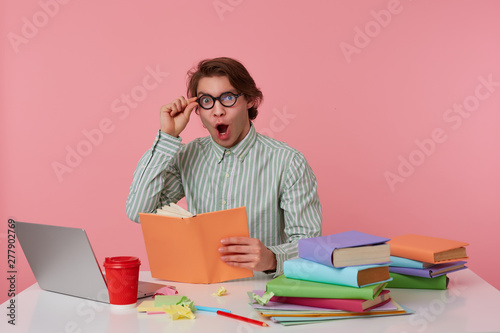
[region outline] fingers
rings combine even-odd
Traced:
[[[219,248],[219,252],[221,255],[221,260],[230,266],[239,267],[260,271],[276,269],[277,261],[274,253],[265,246],[259,239],[246,237],[229,237],[220,240],[223,246]]]
[[[162,106],[160,110],[161,117],[160,124],[161,131],[177,138],[186,126],[188,124],[191,112],[197,107],[196,97],[191,98],[187,99],[181,96],[175,100],[168,104]]]
[[[182,96],[172,102],[171,110],[170,114],[172,117],[179,113],[183,112],[187,105],[187,103],[186,99]]]
[[[232,255],[226,255],[221,257],[221,261],[222,260],[226,262],[238,262],[242,263],[259,262],[260,260],[260,256],[252,254],[236,254]]]
[[[254,238],[242,237],[230,237],[221,239],[221,243],[223,246],[219,248],[219,253],[258,253],[262,251],[263,245],[260,240]]]
[[[219,252],[222,254],[235,253],[247,254],[245,253],[252,254],[261,253],[261,248],[257,246],[243,245],[231,245],[229,246],[224,246],[219,248]]]
[[[187,106],[184,111],[187,118],[189,118],[191,113],[198,105],[199,104],[195,101],[191,101]],[[189,100],[188,101],[189,103]]]
[[[189,112],[188,113],[188,117],[192,110],[198,105],[196,102],[197,97],[193,97],[186,100],[183,96],[180,96],[180,97],[170,103],[163,106],[162,105],[161,111],[169,113],[172,117],[176,116],[178,114],[182,113],[185,111]]]
[[[227,264],[234,267],[239,267],[246,268],[251,270],[255,270],[259,266],[261,259],[261,257],[257,255],[245,255],[239,254],[237,255],[229,255],[223,256],[222,255],[221,260]]]
[[[257,242],[261,242],[257,239],[245,237],[229,237],[221,239],[221,243],[224,245],[228,245],[233,244],[233,245],[238,244],[244,244],[248,245],[253,244],[257,241]]]

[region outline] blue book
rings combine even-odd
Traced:
[[[422,269],[431,267],[435,265],[436,264],[418,261],[406,258],[394,256],[390,256],[390,260],[391,260],[390,266],[404,267],[409,268],[413,268]]]
[[[394,273],[423,277],[427,278],[431,278],[443,275],[461,270],[468,268],[465,265],[466,261],[459,261],[457,262],[453,262],[433,265],[432,267],[426,268],[415,268],[401,267],[393,266],[389,267],[389,272]]]
[[[331,284],[353,287],[357,288],[389,281],[391,280],[388,264],[378,265],[372,265],[352,266],[341,268],[331,267],[301,258],[284,261],[284,274],[286,278]]]

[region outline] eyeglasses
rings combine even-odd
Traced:
[[[234,105],[237,101],[237,98],[241,96],[242,94],[243,93],[235,94],[231,92],[224,92],[218,97],[214,97],[208,94],[204,94],[199,97],[196,101],[202,109],[208,110],[214,107],[215,103],[217,100],[225,107],[230,107]]]

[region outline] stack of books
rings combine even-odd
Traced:
[[[389,239],[356,231],[350,231],[326,236],[298,240],[299,258],[285,261],[284,266],[284,274],[268,282],[265,290],[274,294],[267,305],[251,304],[260,314],[284,325],[292,325],[338,319],[393,315],[410,313],[412,311],[403,307],[391,299],[390,292],[384,289],[391,279],[389,271],[390,253]],[[262,295],[265,291],[254,290],[255,294]]]
[[[465,247],[470,244],[464,242],[428,236],[411,234],[396,236],[389,241],[391,252],[391,263],[389,269],[392,280],[388,283],[387,288],[430,289],[438,289],[442,290],[447,289],[449,281],[448,274],[454,272],[467,268],[465,265],[468,259]]]

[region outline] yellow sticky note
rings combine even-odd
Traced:
[[[218,296],[222,296],[226,294],[227,292],[227,290],[222,286],[217,289],[217,291],[212,295]]]
[[[162,307],[161,306],[159,307],[155,306],[155,304],[154,300],[144,300],[139,306],[138,304],[137,311],[140,312],[154,312],[163,311]]]
[[[194,319],[195,317],[191,310],[188,306],[176,305],[166,305],[168,306],[163,306],[163,311],[171,316],[172,320],[176,320],[185,318],[188,319]]]

